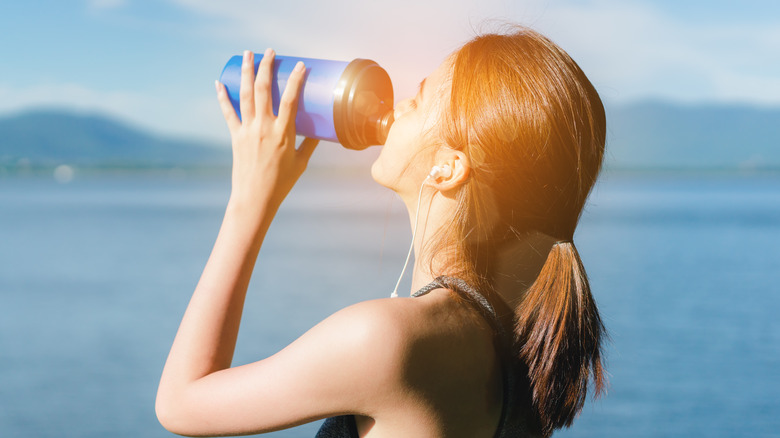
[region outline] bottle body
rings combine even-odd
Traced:
[[[274,114],[278,113],[279,101],[291,72],[298,61],[303,61],[306,67],[306,74],[299,98],[296,119],[296,130],[299,135],[340,143],[349,149],[362,149],[375,144],[383,144],[392,121],[393,92],[391,82],[386,72],[373,61],[358,58],[350,62],[283,56],[276,55],[274,64],[271,94]],[[242,56],[234,56],[227,62],[219,79],[226,87],[231,102],[240,118],[239,96]],[[255,67],[256,72],[263,55],[255,55]]]

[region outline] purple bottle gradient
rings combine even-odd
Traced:
[[[279,100],[291,73],[298,61],[302,61],[306,68],[306,74],[299,98],[296,119],[296,130],[299,135],[340,143],[349,149],[362,149],[374,144],[383,144],[392,121],[393,96],[392,85],[386,72],[373,61],[358,58],[350,62],[283,56],[276,55],[273,67],[272,100],[274,114],[278,113]],[[225,86],[232,105],[240,118],[239,96],[242,56],[233,56],[224,67],[219,81]],[[256,72],[263,55],[257,54],[254,59]]]

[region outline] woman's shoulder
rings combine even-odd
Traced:
[[[407,362],[420,343],[421,331],[415,325],[424,325],[422,318],[426,312],[422,303],[410,298],[387,298],[363,301],[341,309],[319,323],[279,354],[285,355],[299,350],[303,353],[294,355],[300,358],[316,356],[325,376],[335,385],[337,380],[352,387],[350,402],[340,411],[372,416],[379,412],[384,412],[390,407],[403,405],[407,400],[397,399],[409,391],[400,390],[406,383]]]
[[[408,376],[400,375],[414,368],[421,370],[434,368],[443,378],[442,367],[451,368],[451,363],[460,363],[462,368],[486,368],[485,359],[493,356],[492,332],[489,325],[469,306],[453,298],[453,292],[446,289],[439,289],[421,297],[413,298],[390,298],[365,301],[349,306],[334,314],[327,322],[333,332],[342,334],[343,341],[349,344],[354,351],[359,351],[370,357],[364,358],[391,375],[408,382]]]
[[[461,330],[465,328],[465,321],[472,319],[472,310],[452,298],[452,292],[446,289],[439,289],[421,297],[413,298],[386,298],[363,301],[347,307],[337,312],[326,321],[340,330],[347,331],[369,342],[380,335],[386,342],[414,342],[422,338],[450,335],[452,330]]]
[[[386,364],[396,364],[407,360],[423,344],[429,346],[440,343],[450,345],[453,336],[463,339],[464,333],[473,332],[472,328],[464,326],[463,307],[452,300],[449,291],[442,289],[417,298],[386,298],[363,301],[344,308],[330,316],[312,330],[317,331],[324,331],[325,338],[336,338],[345,351],[361,352],[365,354],[364,360]]]
[[[421,334],[426,331],[426,317],[430,310],[430,306],[423,299],[409,298],[383,298],[359,302],[342,309],[322,322],[329,330],[340,334],[344,341],[369,350],[375,345],[383,349],[393,346],[400,347],[414,341]]]

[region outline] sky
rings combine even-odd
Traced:
[[[226,142],[228,135],[216,100],[213,84],[229,57],[248,49],[260,52],[271,46],[278,54],[348,61],[355,58],[372,58],[387,70],[393,81],[397,100],[414,93],[419,81],[433,70],[447,55],[481,31],[490,31],[507,22],[525,25],[542,32],[566,50],[579,63],[609,106],[650,99],[686,104],[730,103],[780,107],[780,2],[773,0],[472,0],[392,0],[272,1],[254,0],[30,0],[0,4],[0,116],[43,106],[107,114],[160,134]]]

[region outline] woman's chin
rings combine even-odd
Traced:
[[[388,187],[386,183],[383,179],[382,177],[382,173],[380,167],[382,167],[378,164],[378,160],[375,160],[371,167],[371,175],[374,181],[383,186]]]
[[[371,167],[371,175],[373,180],[380,185],[393,191],[398,193],[398,185],[400,178],[391,166],[389,169],[382,161],[381,156],[376,160],[375,160]]]

